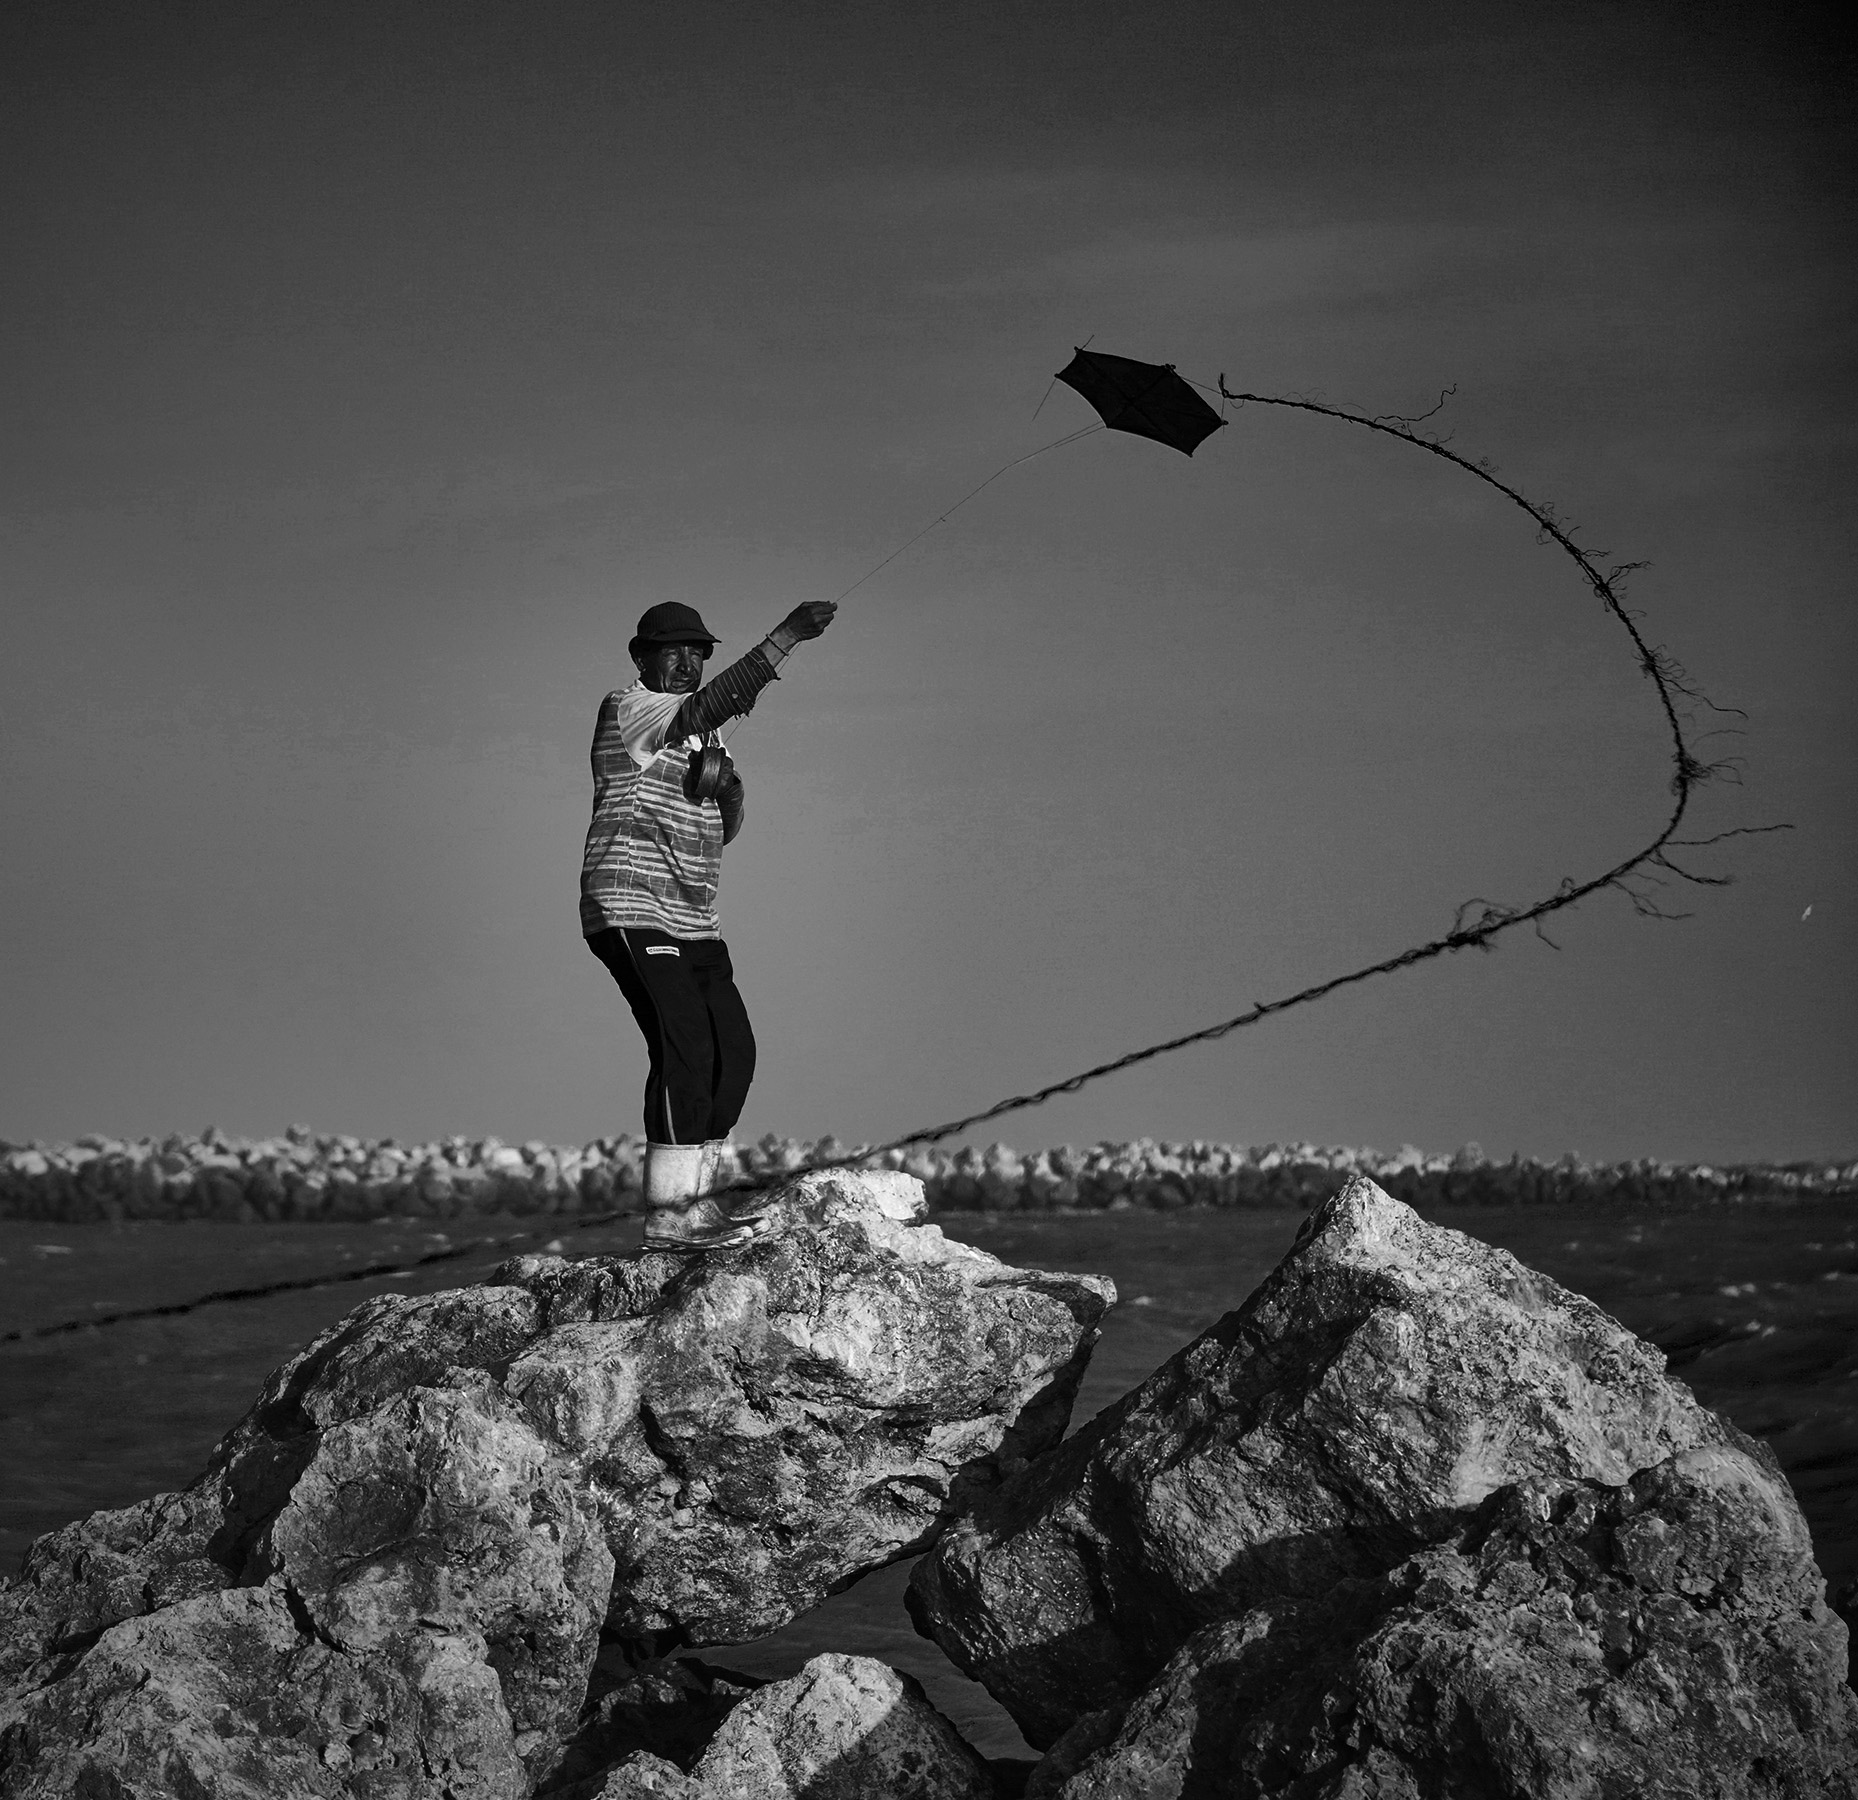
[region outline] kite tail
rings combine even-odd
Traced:
[[[1430,941],[1278,999],[1259,1002],[1227,1020],[1145,1046],[1027,1093],[1008,1097],[965,1117],[920,1129],[811,1167],[856,1167],[913,1146],[927,1145],[1057,1097],[1076,1093],[1090,1083],[1191,1045],[1209,1042],[1346,987],[1469,948],[1488,949],[1499,935],[1529,924],[1542,936],[1542,921],[1606,888],[1622,891],[1640,915],[1673,920],[1689,915],[1665,911],[1656,898],[1666,876],[1702,886],[1726,886],[1729,877],[1702,874],[1678,865],[1666,853],[1675,848],[1704,848],[1730,837],[1792,829],[1784,824],[1738,828],[1695,840],[1677,837],[1697,786],[1730,770],[1731,761],[1705,762],[1696,755],[1683,730],[1679,699],[1726,713],[1691,686],[1681,668],[1667,653],[1648,644],[1621,598],[1622,583],[1641,563],[1616,563],[1604,572],[1574,540],[1571,527],[1547,505],[1538,505],[1498,477],[1488,463],[1472,461],[1410,428],[1432,414],[1367,416],[1307,400],[1232,392],[1221,375],[1218,391],[1225,402],[1289,407],[1351,422],[1438,455],[1494,488],[1529,515],[1538,527],[1538,541],[1555,544],[1573,559],[1593,592],[1628,634],[1640,670],[1652,683],[1670,735],[1673,805],[1658,834],[1633,855],[1584,881],[1565,880],[1554,893],[1528,906],[1510,907],[1475,898],[1460,906],[1451,930]],[[758,1177],[743,1189],[771,1187],[790,1175]]]

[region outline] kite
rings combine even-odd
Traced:
[[[1154,364],[1077,348],[1072,362],[1054,376],[1075,390],[1098,411],[1106,427],[1151,439],[1191,456],[1202,441],[1227,423],[1176,371],[1174,364]]]

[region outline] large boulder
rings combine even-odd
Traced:
[[[1193,1634],[1133,1704],[1080,1719],[1032,1777],[1027,1800],[1341,1800],[1600,1800],[1624,1794],[1707,1800],[1800,1800],[1858,1794],[1858,1699],[1845,1684],[1845,1628],[1829,1611],[1800,1514],[1779,1471],[1734,1449],[1702,1448],[1671,1459],[1619,1486],[1539,1479],[1499,1491],[1455,1543],[1410,1559],[1380,1578],[1347,1580],[1314,1599],[1278,1599]]]
[[[29,1549],[17,1579],[0,1584],[0,1697],[15,1689],[41,1686],[69,1668],[114,1623],[228,1586],[229,1576],[210,1550],[222,1517],[215,1490],[206,1483],[183,1494],[162,1494],[127,1508],[96,1513],[38,1538]]]
[[[268,1522],[256,1562],[283,1583],[318,1637],[346,1654],[382,1653],[404,1637],[412,1623],[482,1642],[498,1679],[519,1755],[543,1769],[576,1725],[598,1645],[613,1575],[613,1560],[569,1461],[546,1444],[495,1386],[485,1381],[473,1390],[411,1388],[368,1415],[328,1427],[282,1509]]]
[[[201,1595],[110,1627],[65,1678],[16,1696],[0,1710],[0,1793],[8,1800],[173,1800],[327,1800],[362,1794],[373,1800],[524,1800],[532,1787],[483,1640],[413,1623],[395,1639],[359,1653],[344,1652],[308,1631],[282,1581]]]
[[[698,1259],[522,1257],[476,1288],[367,1301],[277,1372],[192,1490],[56,1532],[36,1546],[19,1581],[0,1589],[0,1793],[52,1791],[75,1750],[61,1694],[128,1710],[97,1742],[139,1744],[155,1702],[118,1695],[145,1643],[185,1674],[135,1690],[200,1696],[201,1730],[272,1765],[270,1794],[320,1793],[331,1759],[272,1755],[269,1718],[322,1717],[292,1697],[307,1668],[332,1693],[343,1679],[385,1692],[378,1729],[400,1775],[370,1774],[368,1793],[436,1793],[450,1714],[418,1711],[435,1680],[496,1693],[461,1740],[491,1793],[507,1768],[518,1792],[556,1769],[581,1715],[602,1633],[642,1658],[678,1645],[738,1642],[775,1630],[866,1571],[923,1548],[952,1515],[1058,1440],[1113,1287],[1099,1279],[1017,1271],[924,1225],[921,1185],[903,1174],[814,1174],[775,1197],[776,1230],[755,1245]],[[173,1700],[174,1743],[190,1743],[192,1699]]]
[[[607,1629],[647,1650],[740,1642],[775,1630],[867,1571],[922,1550],[951,1518],[1060,1438],[1114,1286],[1101,1278],[1018,1271],[923,1224],[921,1187],[911,1176],[809,1174],[783,1193],[780,1229],[748,1250],[683,1266],[664,1256],[620,1266],[525,1258],[505,1272],[543,1305],[548,1330],[503,1373],[503,1387],[548,1438],[582,1463],[617,1563]]]
[[[1127,1705],[1194,1631],[1280,1597],[1317,1596],[1345,1578],[1373,1576],[1456,1532],[1494,1489],[1535,1478],[1620,1484],[1678,1452],[1743,1440],[1664,1373],[1662,1356],[1595,1307],[1496,1249],[1423,1220],[1360,1177],[1308,1219],[1289,1255],[1251,1297],[1057,1450],[983,1499],[915,1570],[909,1599],[917,1624],[1005,1704],[1030,1742],[1045,1748],[1082,1715]]]
[[[669,1800],[915,1800],[992,1800],[995,1785],[988,1766],[929,1702],[914,1679],[870,1658],[830,1654],[815,1657],[791,1679],[769,1684],[735,1706],[687,1776],[666,1759],[642,1752],[611,1772],[588,1800],[629,1800],[650,1794]]]

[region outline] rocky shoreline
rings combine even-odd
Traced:
[[[1472,1236],[1429,1223],[1362,1177],[1314,1211],[1277,1267],[1244,1301],[1069,1438],[1068,1416],[1115,1288],[1101,1277],[1021,1269],[943,1235],[907,1172],[802,1173],[774,1193],[768,1237],[708,1258],[522,1255],[471,1287],[369,1299],[278,1368],[190,1489],[77,1521],[38,1540],[0,1596],[0,1800],[158,1800],[869,1800],[1599,1800],[1623,1794],[1706,1800],[1858,1800],[1858,1701],[1805,1520],[1772,1453],[1700,1404],[1657,1352],[1583,1297]],[[917,1628],[999,1700],[1040,1759],[983,1759],[907,1676],[872,1658],[828,1652],[770,1683],[687,1654],[774,1631],[870,1570],[916,1556],[907,1605]]]
[[[237,1222],[600,1213],[637,1206],[644,1140],[628,1136],[596,1140],[579,1148],[456,1137],[416,1146],[292,1128],[280,1137],[241,1139],[217,1132],[130,1140],[90,1135],[68,1145],[0,1144],[0,1217],[56,1221],[210,1218]],[[1360,1175],[1413,1206],[1611,1203],[1675,1207],[1858,1196],[1858,1162],[1709,1166],[1642,1160],[1592,1166],[1569,1154],[1552,1163],[1490,1159],[1474,1144],[1449,1155],[1296,1144],[1252,1147],[1144,1139],[1021,1153],[1006,1147],[890,1151],[868,1165],[906,1172],[922,1182],[931,1212],[1207,1207],[1313,1209]],[[762,1179],[859,1153],[833,1137],[807,1141],[771,1136],[735,1150],[737,1178]]]

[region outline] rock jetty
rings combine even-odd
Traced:
[[[1858,1800],[1858,1699],[1800,1510],[1767,1450],[1699,1406],[1657,1355],[1589,1302],[1357,1179],[1315,1211],[1279,1268],[1243,1304],[1064,1443],[1069,1406],[1113,1289],[1097,1278],[1019,1270],[942,1237],[909,1173],[811,1171],[778,1190],[772,1238],[703,1259],[519,1257],[473,1289],[368,1301],[276,1373],[194,1487],[48,1534],[0,1595],[0,1799],[203,1800],[1010,1800],[1603,1800],[1625,1794],[1708,1800]],[[866,1570],[926,1549],[909,1588],[915,1621],[1003,1702],[1043,1760],[988,1765],[906,1676],[866,1657],[821,1654],[787,1681],[757,1681],[686,1653],[765,1634]]]
[[[210,1129],[199,1137],[127,1140],[92,1135],[64,1145],[0,1144],[0,1217],[69,1221],[138,1218],[349,1221],[385,1217],[533,1216],[631,1211],[639,1206],[643,1140],[621,1135],[574,1148],[458,1137],[417,1145],[292,1129],[279,1138],[236,1139]],[[1858,1195],[1858,1163],[1709,1166],[1642,1160],[1593,1166],[1570,1154],[1554,1162],[1488,1159],[1476,1144],[1447,1155],[1288,1143],[1247,1148],[1206,1142],[1166,1143],[1145,1139],[1020,1153],[1009,1147],[917,1148],[871,1157],[867,1166],[901,1170],[923,1182],[930,1212],[1112,1210],[1131,1207],[1315,1208],[1359,1175],[1412,1206],[1590,1203],[1685,1206]],[[831,1137],[807,1141],[770,1136],[733,1150],[735,1179],[758,1181],[864,1153]]]

